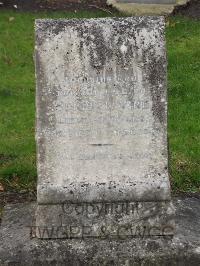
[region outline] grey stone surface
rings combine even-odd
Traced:
[[[175,3],[167,3],[167,0],[166,1],[166,3],[162,3],[162,5],[160,2],[156,4],[157,3],[141,3],[143,2],[138,0],[138,3],[136,3],[137,0],[133,2],[120,2],[117,0],[107,0],[107,4],[112,6],[121,12],[126,14],[127,15],[135,16],[160,15],[166,16],[172,13],[176,5],[181,5],[185,4],[190,0],[178,0],[173,2]]]
[[[137,265],[176,266],[196,266],[200,265],[200,198],[174,198],[174,204],[176,211],[176,222],[177,226],[176,233],[173,239],[164,238],[142,239],[111,240],[93,239],[89,239],[47,240],[43,240],[35,238],[30,238],[30,226],[34,224],[36,204],[35,203],[7,205],[5,209],[3,220],[0,229],[0,266],[17,265],[33,265],[38,266],[42,265],[65,266],[112,265],[122,266],[127,265]]]
[[[170,200],[170,188],[168,174],[167,135],[166,67],[166,57],[164,32],[165,26],[164,17],[139,17],[135,18],[114,18],[83,20],[36,20],[37,112],[38,176],[38,204],[49,204],[62,203],[66,201],[78,202],[155,201]]]
[[[123,239],[136,237],[140,238],[144,236],[149,237],[161,235],[173,235],[175,229],[174,218],[174,209],[171,202],[113,202],[91,203],[85,202],[87,203],[68,203],[61,205],[60,204],[54,205],[38,205],[36,217],[37,217],[35,230],[36,234],[39,238],[92,238]]]
[[[97,237],[108,234],[116,237],[123,232],[123,237],[136,236],[143,229],[147,230],[146,235],[165,235],[166,227],[171,235],[174,227],[173,216],[173,207],[170,201],[170,188],[168,174],[167,128],[166,69],[166,57],[164,31],[165,25],[163,17],[139,17],[135,18],[115,18],[80,20],[36,20],[36,63],[37,85],[37,129],[38,163],[38,191],[37,198],[38,204],[36,216],[37,237],[49,238],[48,234],[41,236],[40,230],[46,228],[55,230],[54,238],[82,237],[85,232],[91,237]],[[74,208],[74,212],[63,212],[63,206],[69,206]],[[90,209],[89,213],[79,213],[83,208]],[[120,208],[125,208],[125,212],[118,213]],[[73,226],[75,233],[70,232]]]
[[[160,5],[165,4],[175,4],[176,2],[176,0],[118,0],[115,2],[122,3],[133,3],[148,4],[162,4]]]

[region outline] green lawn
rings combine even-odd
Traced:
[[[103,12],[88,13],[88,12],[75,13],[57,12],[39,13],[35,14],[31,13],[16,13],[12,11],[0,11],[0,124],[0,182],[8,189],[34,189],[36,182],[36,169],[34,131],[35,109],[35,82],[33,57],[34,49],[34,19],[49,17],[54,18],[65,17],[69,18],[74,17],[100,17],[109,15]],[[169,21],[167,29],[167,36],[169,67],[169,123],[170,163],[172,182],[174,190],[191,191],[199,191],[200,187],[200,124],[199,120],[200,106],[200,22],[176,17]]]
[[[169,26],[167,29],[167,36],[168,58],[169,63],[168,68],[168,86],[169,108],[169,125],[168,129],[169,137],[170,163],[171,174],[174,190],[191,191],[200,191],[200,21],[196,21],[182,18],[175,18],[170,20]]]

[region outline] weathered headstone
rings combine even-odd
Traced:
[[[168,174],[167,132],[166,65],[166,57],[164,33],[164,17],[138,17],[136,18],[114,18],[82,20],[36,20],[36,61],[37,83],[37,135],[38,157],[38,204],[36,218],[37,236],[43,238],[79,238],[89,237],[118,238],[173,234],[173,208],[171,204],[170,189]],[[50,235],[44,228],[52,229]]]

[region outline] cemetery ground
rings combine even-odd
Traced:
[[[0,10],[0,102],[1,106],[0,113],[0,192],[22,191],[34,192],[36,187],[36,152],[34,134],[35,136],[35,80],[34,57],[34,20],[37,18],[77,18],[104,17],[109,16],[108,12],[99,11],[55,12],[28,13],[17,12],[10,10]],[[189,18],[178,16],[168,18],[166,31],[168,58],[168,87],[169,109],[168,131],[169,141],[169,161],[171,181],[174,193],[179,192],[200,192],[200,125],[199,121],[200,103],[200,21]],[[120,15],[112,13],[113,16]],[[23,199],[27,199],[25,195]]]

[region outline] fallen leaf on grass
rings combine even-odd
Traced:
[[[13,20],[16,18],[12,17],[9,17],[9,22],[15,21]]]

